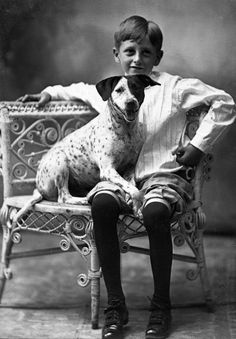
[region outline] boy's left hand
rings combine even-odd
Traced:
[[[176,155],[176,160],[180,165],[189,166],[196,166],[200,161],[204,154],[205,153],[191,144],[190,143],[185,147],[178,147],[178,148],[175,153]]]

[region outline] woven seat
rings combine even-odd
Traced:
[[[2,297],[6,281],[12,277],[10,265],[11,259],[32,256],[72,251],[77,251],[82,260],[89,258],[88,263],[88,271],[80,273],[78,283],[82,286],[86,286],[91,282],[91,320],[93,329],[98,327],[101,271],[94,240],[90,206],[79,206],[46,201],[44,200],[36,204],[15,223],[14,216],[30,199],[35,185],[35,177],[39,161],[44,153],[53,145],[69,133],[85,124],[98,114],[83,102],[51,102],[40,110],[35,103],[3,102],[0,104],[1,112],[1,120],[3,164],[2,168],[4,192],[4,201],[1,210],[1,220],[3,232],[0,281],[0,298]],[[192,255],[173,254],[173,258],[179,260],[196,264],[196,270],[187,270],[187,278],[192,280],[200,276],[204,299],[209,309],[211,309],[212,303],[211,294],[204,254],[203,239],[203,233],[205,221],[205,215],[202,210],[202,188],[205,181],[209,178],[210,165],[212,158],[208,153],[202,160],[198,167],[193,170],[195,174],[191,182],[194,188],[194,198],[184,214],[172,224],[173,241],[176,247],[186,245],[191,249]],[[142,221],[131,215],[120,215],[117,229],[120,241],[120,248],[122,253],[130,251],[149,254],[149,249],[129,244],[130,239],[147,236]],[[23,235],[21,231],[34,232],[36,238],[38,233],[58,236],[59,242],[58,247],[39,250],[35,250],[19,253],[13,251],[13,245],[20,242]],[[186,115],[186,132],[190,139],[193,137],[201,119],[207,111],[207,107],[203,106],[192,110]]]

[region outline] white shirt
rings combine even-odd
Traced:
[[[227,127],[233,123],[236,117],[235,105],[231,96],[225,92],[205,84],[197,79],[185,79],[165,73],[152,72],[151,77],[162,85],[145,88],[145,98],[140,110],[139,119],[143,126],[143,132],[145,136],[145,141],[136,164],[135,177],[137,181],[141,180],[155,173],[162,172],[174,172],[183,167],[176,162],[176,156],[172,154],[183,141],[184,145],[188,140],[181,140],[184,129],[186,120],[186,112],[193,108],[202,104],[206,104],[210,107],[208,112],[202,121],[195,135],[191,141],[191,144],[206,153],[214,144]],[[48,87],[44,90],[51,95],[52,100],[76,100],[80,99],[89,104],[99,113],[103,111],[106,105],[97,92],[95,85],[89,85],[81,82],[64,87],[59,85]]]

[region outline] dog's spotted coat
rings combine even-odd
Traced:
[[[82,199],[71,195],[70,190],[70,186],[89,190],[95,186],[99,181],[106,180],[118,185],[132,198],[134,212],[137,213],[140,202],[139,190],[129,181],[123,178],[133,169],[136,162],[143,143],[143,139],[138,117],[139,109],[144,99],[144,91],[145,87],[158,84],[145,75],[135,75],[133,76],[113,77],[104,80],[97,84],[97,89],[104,100],[108,100],[106,110],[84,126],[70,134],[51,148],[41,161],[37,173],[36,180],[36,184],[38,196],[37,201],[43,198],[50,200],[55,200],[61,203],[82,204],[87,202],[86,198]]]

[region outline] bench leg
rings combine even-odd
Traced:
[[[97,250],[96,246],[94,241],[92,241],[91,249],[91,269],[90,273],[91,285],[91,321],[92,329],[98,329],[99,325],[99,318],[100,298],[100,282],[101,274],[100,267]]]
[[[214,308],[212,296],[211,288],[209,280],[207,267],[206,264],[203,241],[203,232],[201,229],[199,232],[199,245],[198,250],[199,258],[199,262],[198,267],[199,265],[199,271],[202,289],[207,308],[209,312],[214,312]]]
[[[0,304],[1,302],[3,293],[6,281],[12,278],[12,273],[9,267],[10,261],[9,257],[11,253],[13,242],[11,238],[9,228],[8,230],[7,226],[3,225],[3,229],[2,248],[1,259],[0,278]]]

